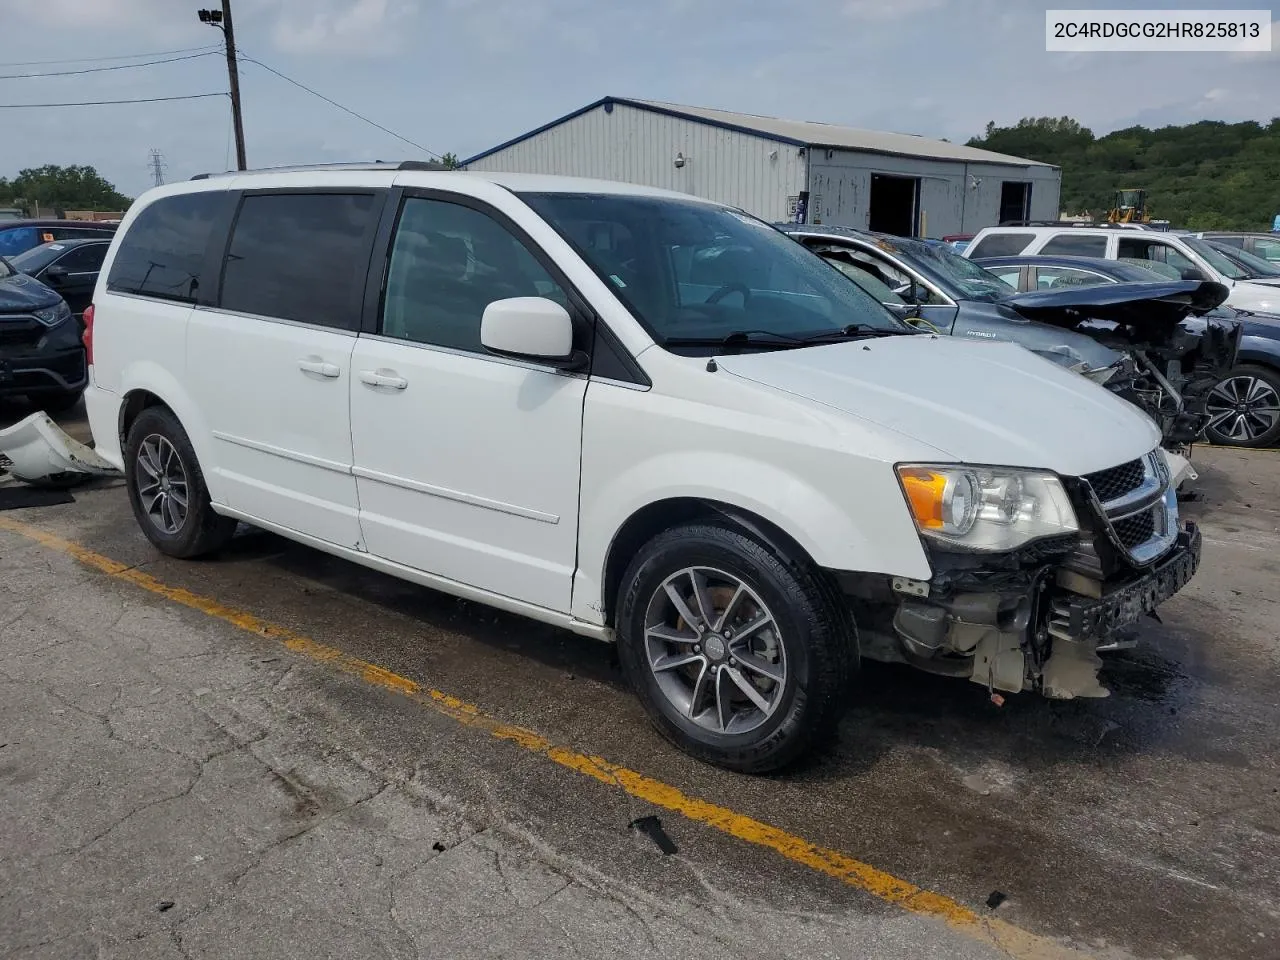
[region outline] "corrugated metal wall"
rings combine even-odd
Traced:
[[[796,146],[615,103],[610,114],[602,106],[470,164],[468,169],[593,177],[671,189],[738,206],[770,222],[789,219],[790,205],[804,187],[806,173],[805,160]],[[678,169],[673,161],[680,152],[687,162]]]
[[[916,159],[818,148],[810,152],[809,221],[867,229],[869,225],[871,180],[873,173],[920,178],[920,207],[924,214],[927,235],[933,237],[970,232],[998,223],[1003,182],[1032,182],[1031,219],[1054,219],[1059,215],[1060,172],[1051,168],[1010,166]],[[974,189],[970,176],[979,182]]]

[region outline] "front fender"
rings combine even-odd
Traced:
[[[845,460],[846,471],[792,469],[792,465],[727,453],[699,453],[686,450],[650,456],[590,485],[584,468],[580,523],[578,572],[573,593],[574,617],[602,624],[606,565],[613,540],[636,513],[660,501],[694,499],[726,506],[769,522],[795,540],[815,563],[825,568],[927,579],[931,576],[928,561],[890,466]],[[835,481],[833,489],[825,490],[805,479],[809,475]]]

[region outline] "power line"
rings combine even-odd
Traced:
[[[0,80],[9,79],[37,78],[78,75],[137,68],[188,60],[214,55],[218,53],[217,49],[200,53],[142,62],[99,67],[85,68],[74,70],[30,73],[22,74],[0,75]]]
[[[111,100],[53,103],[0,104],[0,109],[43,108],[127,104],[176,101],[228,96],[227,92],[215,92],[192,95],[163,97]]]
[[[401,135],[341,104],[327,97],[313,89],[283,74],[262,62],[241,53],[238,59],[242,61],[253,63],[282,79],[298,87],[350,115],[429,155],[438,159],[444,159],[441,155],[420,144]]]
[[[6,68],[24,66],[42,66],[64,64],[103,62],[152,57],[161,57],[176,54],[191,53],[201,51],[215,51],[219,49],[219,45],[208,45],[199,47],[116,56],[78,58],[55,60],[44,60],[0,63],[0,68]]]

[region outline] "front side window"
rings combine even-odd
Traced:
[[[1006,266],[1002,267],[988,267],[987,270],[1000,281],[1008,286],[1013,290],[1019,290],[1021,271],[1021,267],[1017,266]]]
[[[907,333],[911,330],[872,297],[802,245],[770,225],[735,210],[702,202],[632,195],[543,193],[522,195],[524,200],[569,242],[661,345],[693,347],[735,335],[748,336],[757,347],[782,345],[802,338],[840,335],[849,327],[887,333]]]
[[[214,220],[223,198],[221,192],[211,191],[163,197],[144,208],[130,226],[117,251],[108,278],[108,289],[113,292],[133,294],[183,302],[194,302],[201,287],[201,271]]]
[[[546,297],[569,309],[569,298],[519,239],[489,215],[473,208],[446,201],[411,197],[404,202],[388,265],[380,331],[383,335],[425,344],[483,353],[480,334],[484,309],[494,301],[517,297]]]
[[[1135,238],[1123,237],[1119,239],[1118,258],[1124,260],[1147,260],[1166,265],[1177,273],[1182,280],[1203,280],[1207,278],[1191,259],[1171,245],[1163,242]],[[1236,269],[1228,263],[1228,268]]]
[[[1071,256],[1104,257],[1106,253],[1107,236],[1060,234],[1053,237],[1037,254],[1047,256]]]
[[[1273,262],[1280,262],[1280,239],[1275,240],[1259,238],[1255,240],[1254,251],[1255,255]]]
[[[221,306],[227,310],[342,329],[356,329],[368,263],[369,239],[381,209],[375,194],[284,193],[246,195],[234,225],[224,268]]]
[[[985,236],[964,253],[971,259],[1016,256],[1024,252],[1035,238],[1035,234],[1023,233],[992,233]]]
[[[94,243],[75,246],[57,261],[57,265],[70,273],[91,273],[100,270],[108,248],[107,244]]]

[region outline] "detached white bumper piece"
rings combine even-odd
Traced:
[[[7,469],[14,478],[33,484],[65,485],[76,480],[102,476],[120,476],[119,471],[88,447],[65,434],[45,412],[37,412],[8,428],[0,431],[0,453],[12,463]]]

